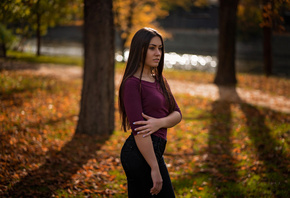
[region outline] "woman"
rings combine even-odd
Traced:
[[[149,28],[142,28],[134,36],[131,43],[129,56],[119,92],[119,107],[122,123],[122,127],[126,132],[129,127],[133,131],[126,141],[121,151],[121,162],[127,177],[128,185],[128,196],[131,198],[154,197],[164,197],[168,198],[175,197],[168,171],[163,158],[166,142],[167,128],[173,127],[181,121],[181,113],[179,108],[162,73],[164,64],[164,46],[162,37],[156,30]]]

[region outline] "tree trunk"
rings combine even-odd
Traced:
[[[125,21],[126,27],[127,28],[123,30],[121,27],[121,25],[119,25],[119,32],[118,32],[120,36],[121,42],[121,48],[123,59],[122,63],[123,62],[125,62],[125,55],[126,43],[129,38],[130,34],[132,30],[133,22],[133,18],[134,10],[136,6],[136,2],[135,0],[131,0],[129,4],[128,14]],[[125,36],[126,37],[122,37],[123,33]]]
[[[0,43],[0,57],[6,58],[7,56],[7,49],[5,43]]]
[[[114,129],[114,29],[112,7],[112,0],[84,0],[84,71],[82,92],[81,105],[78,124],[77,123],[76,133],[92,134],[111,134]]]
[[[125,48],[126,50],[125,46],[126,40],[120,37],[121,39],[121,48],[123,59],[122,63],[123,62],[125,62]]]
[[[39,56],[41,55],[40,48],[41,50],[41,28],[40,30],[41,26],[41,14],[39,12],[39,6],[40,0],[38,0],[37,3],[37,11],[36,15],[37,25],[36,33],[37,43],[36,55]]]
[[[237,8],[239,0],[219,0],[219,36],[218,59],[218,65],[216,75],[214,81],[215,84],[222,85],[234,85],[237,83],[235,67],[235,58],[236,34],[237,12]]]
[[[272,37],[272,32],[271,28],[267,27],[264,27],[263,30],[263,47],[264,65],[264,72],[266,76],[268,76],[272,75],[272,41],[271,43]]]
[[[264,65],[264,72],[266,76],[268,76],[272,75],[272,27],[273,19],[271,20],[272,16],[271,18],[270,12],[269,14],[265,8],[265,6],[266,6],[271,3],[270,0],[263,0],[263,20],[264,24],[263,29],[263,47]],[[272,7],[273,9],[273,4]]]

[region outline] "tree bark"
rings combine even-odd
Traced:
[[[272,41],[271,43],[272,37],[272,32],[271,28],[267,27],[264,27],[263,30],[263,47],[264,65],[264,72],[266,76],[268,76],[272,75]]]
[[[271,20],[272,17],[269,15],[272,13],[268,13],[266,9],[265,8],[268,4],[271,5],[273,9],[273,4],[274,3],[270,4],[272,2],[269,0],[263,0],[263,20],[264,24],[263,29],[263,50],[264,68],[264,73],[267,77],[268,76],[272,75],[272,33],[273,19]]]
[[[36,32],[37,44],[37,48],[36,55],[39,56],[41,55],[40,48],[41,50],[41,39],[40,24],[41,26],[40,21],[40,15],[41,14],[37,13],[37,28]]]
[[[121,50],[123,58],[123,61],[121,62],[125,62],[125,50],[126,50],[125,46],[126,40],[120,37],[121,43]]]
[[[117,24],[118,33],[121,40],[120,46],[122,53],[121,51],[123,58],[123,62],[125,62],[124,60],[125,56],[126,42],[128,41],[130,34],[132,30],[133,24],[133,20],[134,10],[136,6],[136,0],[131,0],[129,4],[128,14],[125,21],[122,21],[122,23],[125,23],[126,27],[127,28],[123,29],[122,28],[121,24]],[[120,13],[116,12],[118,18],[119,15],[119,14]],[[125,37],[122,36],[124,33]]]
[[[39,56],[41,55],[40,48],[41,50],[41,15],[39,9],[40,0],[38,0],[37,3],[36,8],[37,6],[36,14],[36,18],[37,22],[36,20],[37,24],[35,25],[37,25],[36,34],[37,42],[36,55]]]
[[[235,66],[236,36],[237,11],[238,1],[240,0],[219,0],[219,39],[218,46],[219,44],[218,51],[218,65],[216,75],[214,81],[215,84],[220,85],[234,85],[237,83]]]
[[[114,29],[112,7],[112,0],[84,0],[84,71],[82,92],[81,105],[78,124],[77,123],[76,133],[92,134],[111,134],[114,129]]]
[[[0,43],[0,57],[6,58],[7,56],[7,49],[5,43]]]

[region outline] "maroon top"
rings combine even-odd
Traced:
[[[124,84],[124,93],[123,95],[125,110],[134,136],[138,133],[133,130],[141,126],[132,124],[137,121],[146,120],[142,116],[142,112],[147,115],[156,118],[161,118],[165,117],[169,115],[169,111],[167,103],[165,98],[162,93],[159,83],[155,82],[150,82],[141,80],[141,87],[140,84],[140,79],[134,76],[128,78]],[[155,132],[154,131],[154,135],[162,138],[166,140],[167,132],[167,128],[162,128]],[[174,98],[174,100],[176,105],[175,110],[181,114],[181,112]],[[140,91],[140,86],[141,88],[141,94]]]

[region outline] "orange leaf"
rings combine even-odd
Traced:
[[[83,192],[86,193],[91,193],[91,190],[89,189],[84,189]]]
[[[256,170],[257,168],[256,167],[252,167],[251,170]]]

